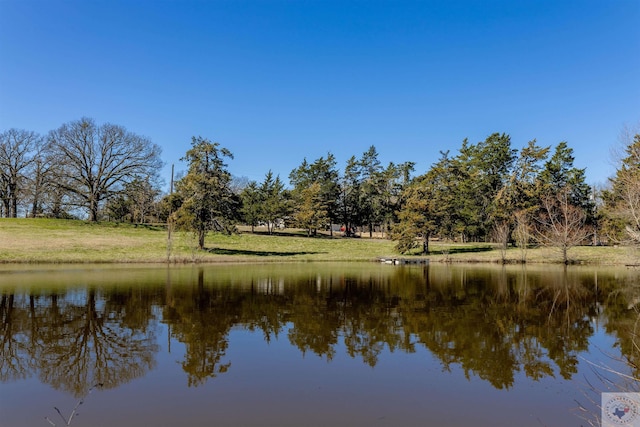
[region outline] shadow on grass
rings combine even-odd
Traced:
[[[338,237],[342,237],[340,233],[336,233],[332,236],[328,234],[322,233],[318,233],[315,235],[308,236],[305,231],[282,231],[278,230],[274,231],[270,234],[264,230],[256,230],[253,232],[248,231],[244,231],[240,234],[252,234],[256,235],[269,236],[296,237],[303,237],[311,239],[334,239]]]
[[[166,231],[166,223],[138,223],[124,222],[106,221],[94,222],[88,221],[84,221],[83,224],[87,226],[112,227],[110,228],[129,228],[136,229],[140,228],[149,230],[154,231]]]
[[[223,255],[240,255],[263,256],[282,256],[309,255],[323,253],[327,252],[302,251],[298,252],[290,252],[268,251],[237,250],[235,249],[211,248],[207,248],[206,251],[212,254]]]
[[[429,253],[436,254],[448,254],[469,253],[486,252],[494,250],[489,246],[485,246],[481,247],[468,247],[452,248],[440,250],[433,250]]]

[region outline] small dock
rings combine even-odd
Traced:
[[[385,264],[397,265],[414,264],[429,264],[429,258],[411,258],[389,257],[378,257],[378,261]]]

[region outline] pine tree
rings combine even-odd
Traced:
[[[192,137],[192,149],[187,151],[183,159],[189,163],[188,173],[176,183],[177,192],[181,194],[184,201],[176,213],[177,222],[180,226],[196,232],[199,249],[203,250],[206,235],[210,230],[231,231],[229,223],[234,216],[233,196],[230,189],[231,175],[227,170],[227,166],[224,162],[224,157],[233,158],[231,152],[225,148],[220,147],[219,142],[212,142],[201,137]]]

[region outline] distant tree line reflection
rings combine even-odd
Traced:
[[[189,386],[197,386],[231,369],[232,361],[227,358],[230,330],[240,328],[261,333],[266,341],[285,338],[303,353],[313,353],[329,361],[340,351],[373,367],[383,351],[412,353],[422,346],[438,359],[446,371],[457,365],[469,376],[480,377],[499,389],[512,387],[516,374],[523,373],[534,381],[551,375],[569,379],[576,373],[580,353],[586,351],[597,321],[614,337],[636,376],[640,375],[634,331],[637,327],[638,277],[631,275],[622,279],[612,274],[599,274],[591,270],[556,269],[550,272],[532,272],[522,268],[428,268],[392,269],[392,273],[366,275],[334,273],[279,277],[275,275],[251,277],[240,285],[201,268],[190,280],[168,281],[151,286],[84,286],[52,291],[22,292],[5,288],[0,291],[1,340],[0,345],[0,381],[9,382],[37,375],[44,383],[81,397],[93,384],[100,383],[107,389],[145,375],[155,364],[160,323],[167,324],[171,338],[185,344],[185,355],[181,363]]]

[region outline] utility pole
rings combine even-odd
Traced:
[[[171,173],[170,190],[170,194],[171,196],[173,192],[174,180],[174,164],[172,164]]]
[[[172,230],[173,226],[172,213],[172,198],[174,183],[174,164],[172,164],[171,171],[170,189],[169,198],[169,214],[167,220],[167,230],[168,234],[167,241],[167,262],[169,264],[172,250]]]

